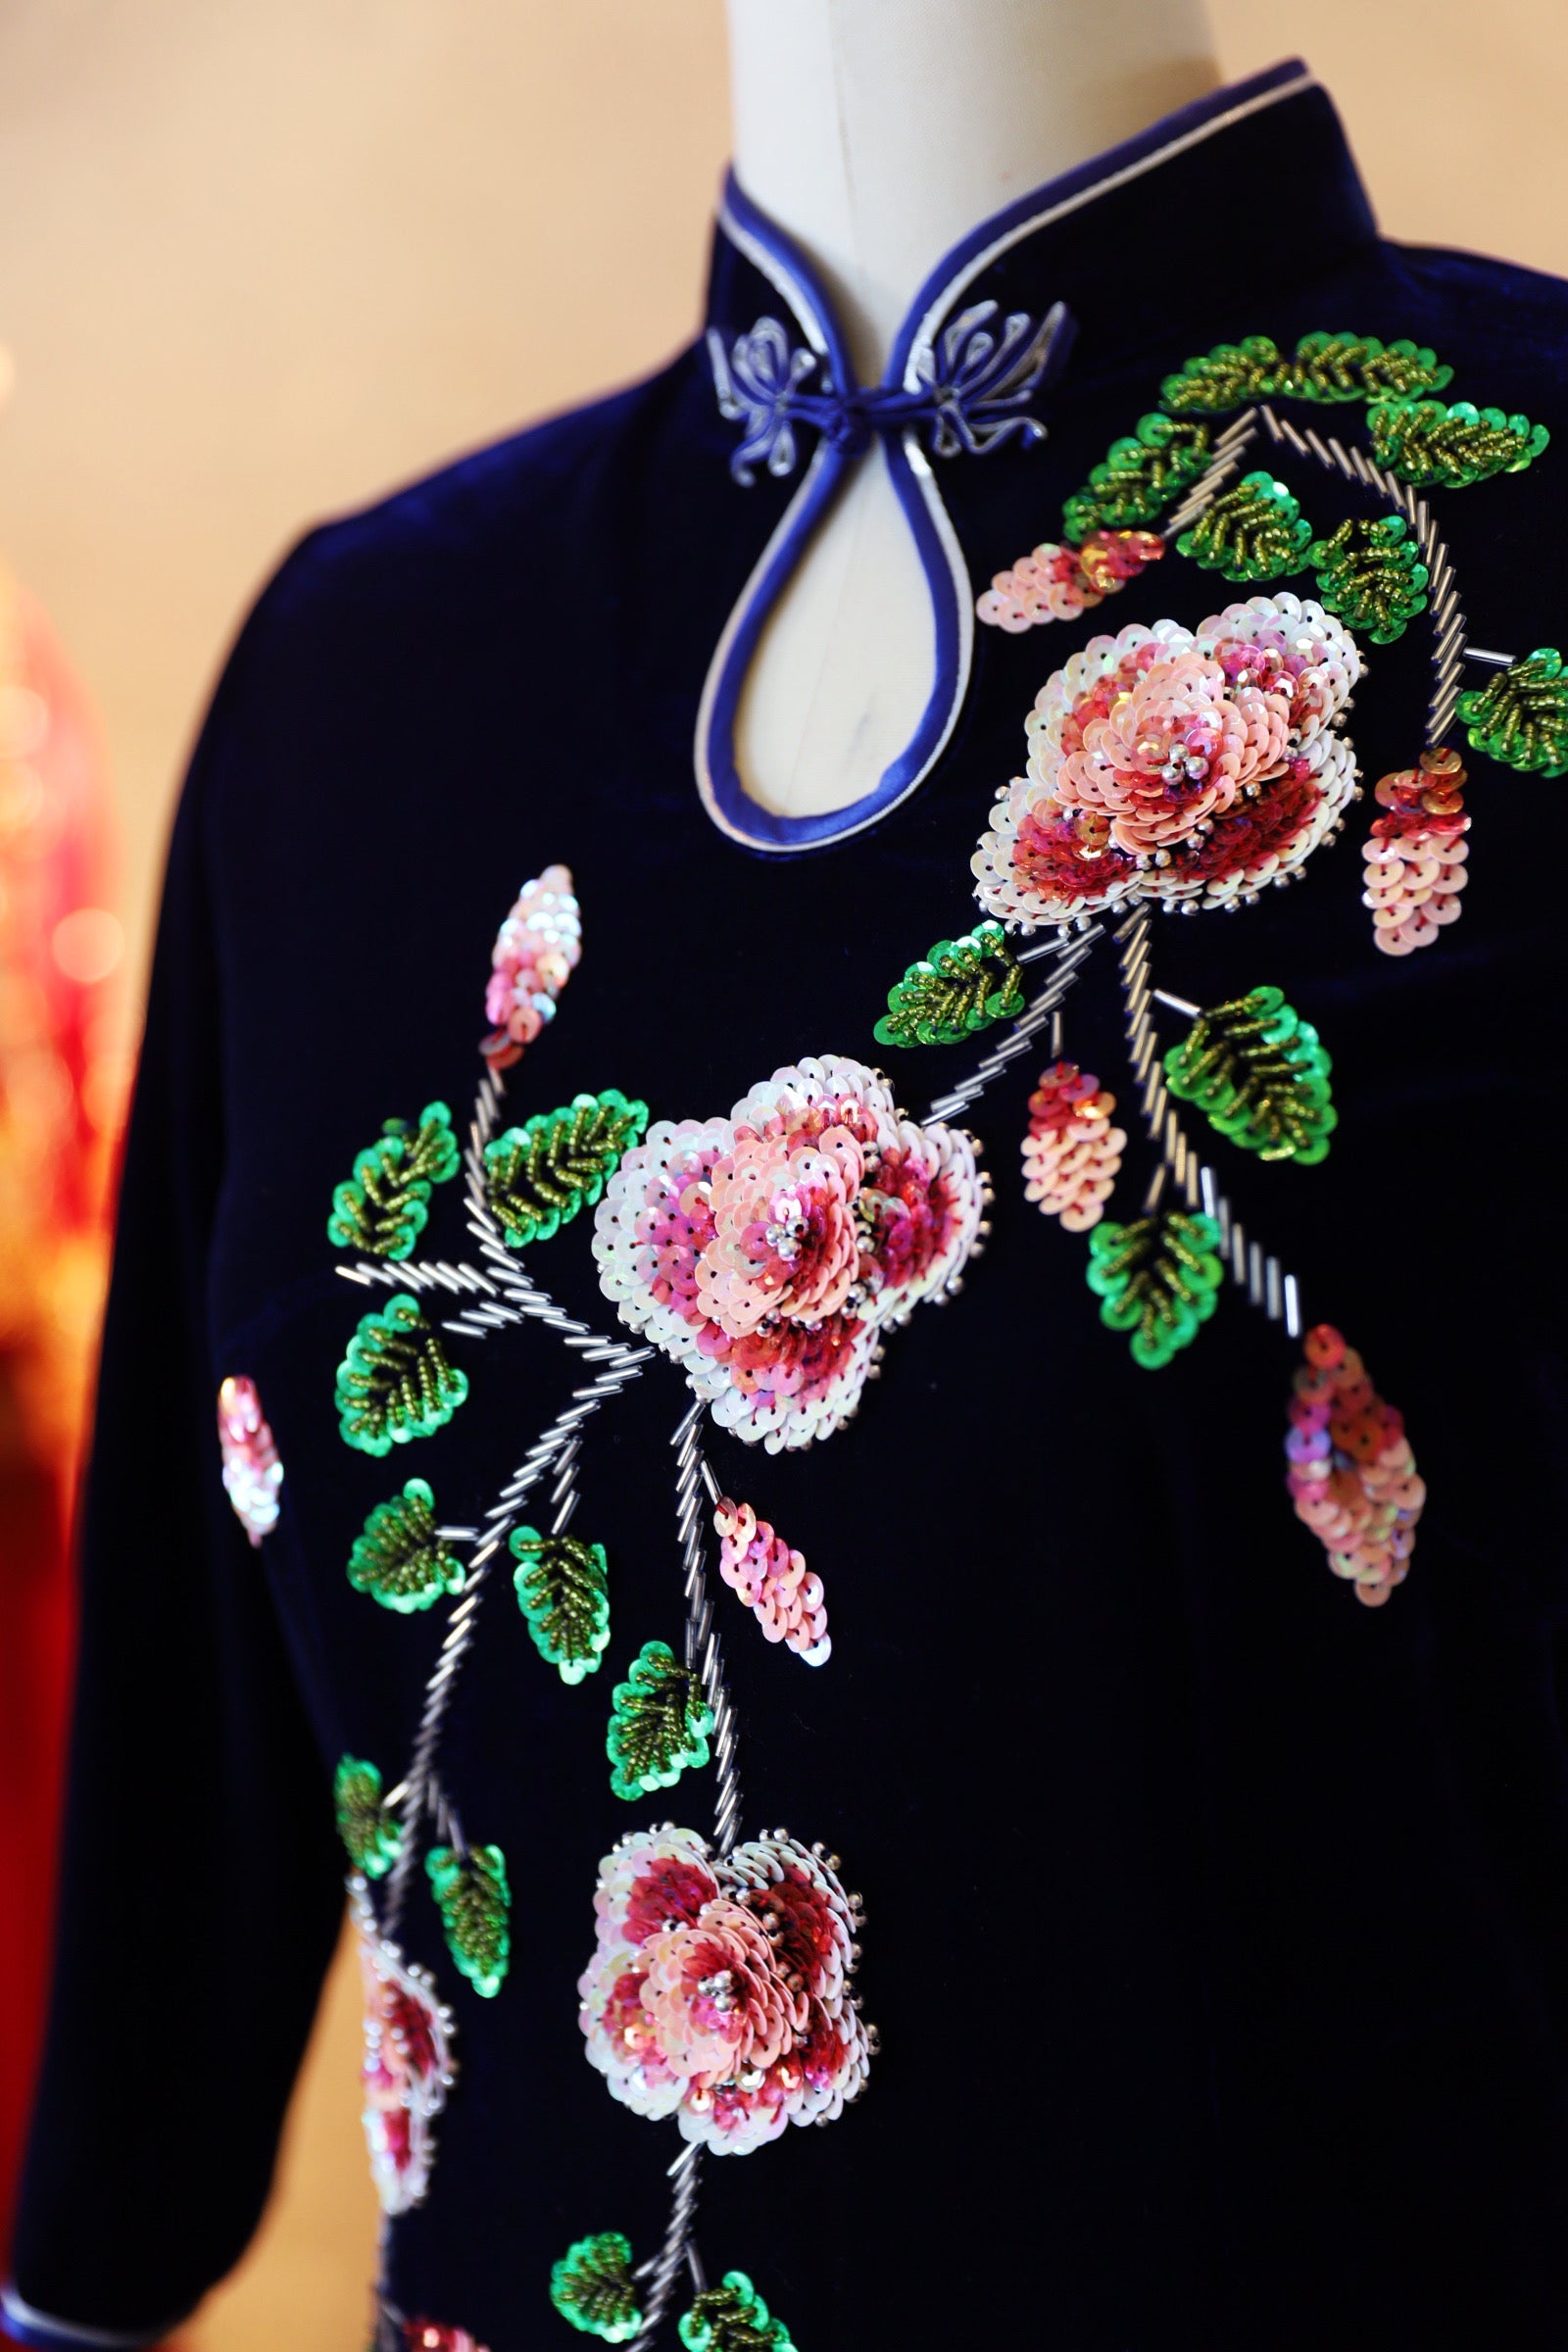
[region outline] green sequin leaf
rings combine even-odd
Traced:
[[[1368,400],[1407,399],[1446,388],[1453,369],[1438,361],[1433,350],[1403,339],[1385,345],[1376,337],[1315,331],[1302,335],[1289,359],[1268,336],[1251,336],[1188,361],[1180,371],[1165,378],[1160,391],[1165,408],[1179,415],[1224,413],[1254,401],[1290,397],[1330,404]]]
[[[1218,344],[1208,355],[1188,360],[1180,371],[1163,379],[1160,396],[1165,407],[1176,414],[1220,414],[1278,392],[1283,362],[1278,347],[1270,337],[1249,336],[1238,344]]]
[[[1437,362],[1434,351],[1403,339],[1386,347],[1377,338],[1342,333],[1312,332],[1301,337],[1275,389],[1277,396],[1292,396],[1326,403],[1408,397],[1441,389],[1451,380],[1452,368]]]
[[[613,1792],[627,1801],[674,1786],[685,1770],[705,1766],[709,1759],[708,1735],[713,1730],[713,1717],[703,1697],[699,1673],[677,1660],[667,1644],[654,1640],[645,1643],[625,1682],[614,1686],[607,1744]]]
[[[1331,1100],[1330,1060],[1313,1026],[1300,1018],[1276,987],[1261,987],[1199,1015],[1186,1039],[1165,1054],[1164,1065],[1171,1094],[1200,1109],[1216,1131],[1266,1160],[1291,1159],[1301,1165],[1318,1164],[1327,1154],[1338,1116]]]
[[[1197,1336],[1200,1326],[1212,1315],[1224,1274],[1218,1226],[1205,1215],[1167,1210],[1125,1224],[1104,1221],[1092,1231],[1086,1280],[1102,1300],[1101,1318],[1109,1328],[1128,1333],[1133,1359],[1145,1368],[1160,1368]]]
[[[394,1446],[432,1434],[450,1420],[468,1394],[467,1376],[449,1364],[439,1338],[412,1295],[400,1293],[391,1297],[384,1309],[363,1317],[336,1375],[336,1400],[340,1415],[340,1433],[347,1445],[380,1458]]]
[[[546,1535],[526,1524],[513,1530],[509,1545],[518,1564],[514,1577],[514,1592],[536,1647],[569,1687],[597,1669],[611,1637],[606,1552],[603,1546],[565,1534]]]
[[[1178,537],[1177,550],[1202,566],[1237,582],[1270,581],[1305,568],[1305,551],[1313,536],[1310,523],[1301,518],[1299,505],[1287,486],[1264,471],[1253,471],[1216,498],[1192,528]]]
[[[937,941],[926,957],[910,965],[888,995],[888,1013],[876,1022],[873,1033],[879,1045],[900,1047],[957,1043],[1000,1020],[1014,1018],[1024,1009],[1021,974],[1002,924],[989,920],[956,941]]]
[[[1546,427],[1531,423],[1528,417],[1461,401],[1448,405],[1428,401],[1381,401],[1368,412],[1368,423],[1377,462],[1416,487],[1462,488],[1504,472],[1521,472],[1546,448],[1550,437]]]
[[[326,1233],[335,1246],[397,1261],[408,1257],[427,1221],[432,1188],[456,1175],[461,1160],[448,1105],[437,1101],[424,1107],[413,1131],[404,1120],[387,1120],[380,1138],[356,1157],[352,1178],[336,1187]]]
[[[529,1118],[523,1126],[511,1128],[485,1148],[486,1196],[509,1249],[551,1237],[584,1207],[596,1203],[625,1152],[641,1139],[649,1119],[648,1105],[612,1088],[599,1095],[578,1094],[568,1106]]]
[[[676,2329],[684,2352],[795,2352],[793,2341],[783,2322],[770,2316],[767,2308],[745,2273],[731,2270],[717,2286],[702,2289]]]
[[[447,1363],[447,1352],[411,1295],[398,1291],[377,1315],[364,1315],[337,1371],[338,1429],[344,1444],[379,1458],[415,1437],[430,1437],[447,1425],[467,1396],[467,1374]]]
[[[553,2307],[576,2328],[614,2345],[628,2342],[636,2335],[642,2321],[631,2271],[631,2245],[619,2232],[601,2232],[574,2242],[552,2269],[550,2292]]]
[[[346,1572],[354,1589],[370,1593],[382,1605],[403,1615],[427,1609],[441,1596],[460,1593],[466,1578],[464,1564],[437,1537],[431,1488],[424,1482],[416,1478],[406,1483],[401,1494],[373,1507],[352,1548]]]
[[[1555,777],[1568,773],[1568,677],[1561,653],[1545,647],[1516,661],[1494,674],[1484,687],[1459,695],[1456,711],[1467,727],[1470,745],[1498,762],[1518,770]]]
[[[504,1857],[499,1846],[470,1847],[464,1856],[447,1846],[433,1846],[426,1857],[426,1868],[441,1914],[448,1947],[459,1970],[483,1997],[494,1997],[507,1975],[510,1957],[510,1898]]]
[[[1327,539],[1314,539],[1306,551],[1306,562],[1317,572],[1319,597],[1324,606],[1376,645],[1396,642],[1411,619],[1426,610],[1429,573],[1400,514],[1374,521],[1346,520]]]
[[[1087,484],[1068,498],[1063,505],[1064,539],[1078,545],[1091,531],[1135,528],[1154,521],[1204,470],[1211,457],[1211,436],[1205,423],[1179,420],[1156,412],[1140,417],[1133,433],[1113,442],[1103,461],[1092,467]]]
[[[337,1829],[354,1869],[370,1879],[380,1879],[397,1861],[402,1847],[403,1830],[385,1809],[381,1772],[371,1763],[344,1754],[337,1765],[334,1780],[334,1810]]]

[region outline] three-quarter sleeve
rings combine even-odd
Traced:
[[[222,1488],[215,1415],[220,1376],[210,1338],[208,1255],[224,1167],[222,1023],[205,802],[220,760],[225,694],[220,690],[174,826],[123,1178],[80,1547],[81,1628],[51,2011],[17,2226],[5,2325],[23,2340],[60,2349],[158,2341],[234,2265],[267,2198],[280,2128],[341,1916],[341,1882],[324,1781],[259,1552],[247,1540]]]

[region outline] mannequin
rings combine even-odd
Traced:
[[[837,303],[861,382],[879,378],[896,330],[929,269],[985,216],[1219,84],[1202,0],[727,0],[736,173],[745,190],[814,261]],[[779,814],[802,815],[841,809],[869,790],[909,738],[931,686],[932,631],[929,595],[877,442],[858,466],[780,600],[762,636],[737,714],[737,760],[749,796]]]

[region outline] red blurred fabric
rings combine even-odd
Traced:
[[[118,928],[113,919],[114,828],[106,760],[91,710],[38,606],[0,571],[0,1883],[7,1890],[0,1923],[0,2257],[8,2236],[45,2002],[74,1620],[68,1531],[105,1268],[109,1179],[122,1108],[123,1047],[116,1004]]]

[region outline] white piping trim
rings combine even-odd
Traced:
[[[694,760],[700,796],[710,817],[726,837],[764,855],[795,855],[846,841],[882,822],[923,783],[947,748],[962,708],[972,667],[974,625],[972,583],[956,533],[929,462],[912,430],[902,435],[903,450],[947,559],[957,616],[958,642],[953,694],[941,731],[926,760],[898,796],[853,824],[845,825],[816,842],[766,840],[731,822],[716,803],[708,752],[711,711],[731,645],[778,545],[791,528],[796,510],[808,493],[826,446],[819,443],[801,485],[781,518],[731,612],[706,675],[696,727]]]
[[[22,2326],[44,2329],[74,2343],[93,2348],[93,2352],[142,2352],[142,2348],[161,2343],[181,2323],[173,2322],[149,2331],[122,2332],[66,2321],[30,2305],[9,2282],[0,2288],[0,2307],[7,2318]]]
[[[975,598],[967,564],[932,466],[914,431],[906,431],[902,437],[905,457],[932,520],[948,562],[957,613],[958,639],[953,696],[942,730],[926,761],[899,799],[864,822],[877,823],[924,781],[945,751],[955,729],[966,695],[972,666],[975,618]]]
[[[727,664],[730,648],[745,619],[779,546],[793,529],[797,513],[809,493],[828,453],[828,444],[820,439],[798,488],[753,568],[730,612],[710,662],[704,684],[696,725],[694,760],[701,799],[710,818],[728,838],[758,849],[790,849],[803,845],[762,843],[730,822],[716,803],[708,752],[711,715],[721,675]]]
[[[903,381],[906,390],[919,389],[915,363],[931,349],[939,323],[960,299],[967,287],[1003,254],[1035,231],[1136,178],[1251,115],[1319,85],[1316,75],[1306,70],[1297,78],[1226,110],[1113,173],[1094,181],[1068,197],[1023,220],[992,242],[947,282],[923,317],[910,350]]]

